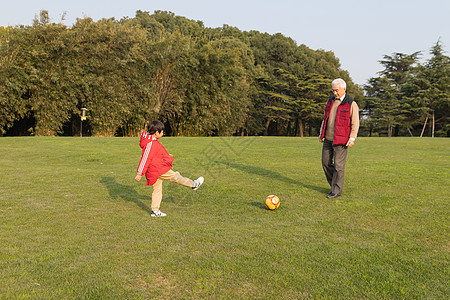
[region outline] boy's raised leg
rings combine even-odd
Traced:
[[[168,172],[160,176],[158,180],[160,179],[165,180],[171,181],[184,186],[193,188],[195,185],[194,181],[186,177],[184,177],[178,172],[172,171],[174,170],[169,170]]]

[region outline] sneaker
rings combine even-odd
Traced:
[[[152,217],[165,217],[167,214],[164,213],[159,210],[155,211],[152,211],[151,216]]]
[[[203,184],[204,180],[204,178],[202,177],[197,178],[199,179],[194,180],[194,187],[191,188],[195,191]]]

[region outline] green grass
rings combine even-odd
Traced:
[[[442,299],[449,298],[449,198],[450,140],[435,138],[360,138],[348,154],[343,197],[332,200],[326,199],[328,188],[321,166],[321,144],[314,138],[253,137],[243,138],[163,138],[161,142],[175,158],[174,170],[194,179],[202,174],[207,181],[196,193],[173,183],[164,183],[162,210],[169,215],[165,218],[150,218],[151,188],[133,180],[141,153],[137,138],[22,138],[0,138],[0,299],[201,299]],[[264,199],[268,194],[277,194],[281,200],[281,207],[273,212],[264,208]]]

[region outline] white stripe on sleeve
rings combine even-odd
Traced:
[[[152,142],[149,142],[146,146],[145,150],[138,168],[138,173],[140,174],[144,174],[142,173],[146,163],[152,146]]]

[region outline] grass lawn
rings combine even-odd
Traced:
[[[174,170],[193,179],[203,175],[206,182],[197,192],[165,181],[161,210],[169,215],[164,218],[150,218],[151,188],[133,180],[141,153],[137,138],[86,138],[2,137],[0,144],[0,299],[241,299],[450,299],[449,235],[450,138],[359,138],[348,154],[343,197],[331,200],[325,197],[329,190],[321,166],[321,145],[316,138],[261,137],[209,138],[164,138],[160,141],[174,157]],[[277,194],[281,200],[281,207],[273,212],[265,209],[264,200],[268,194]]]

